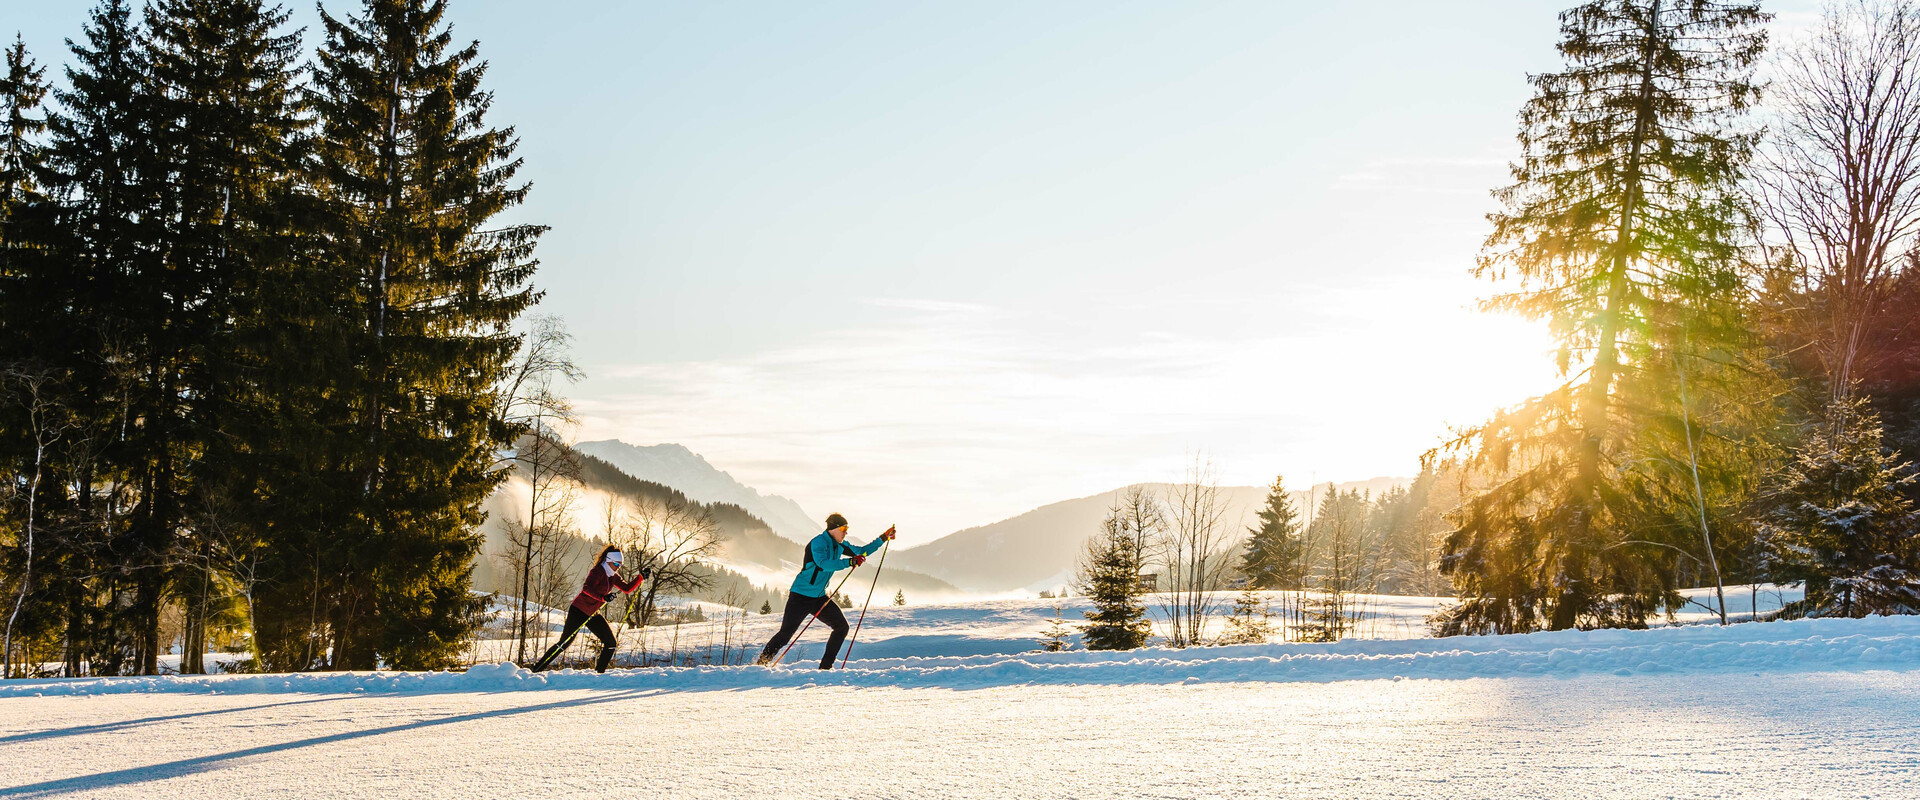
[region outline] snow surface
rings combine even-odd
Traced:
[[[534,674],[502,663],[454,672],[205,676],[0,682],[0,797],[612,797],[634,792],[685,797],[1896,797],[1920,793],[1920,617],[1674,626],[1641,631],[1574,631],[1494,637],[1356,639],[1332,644],[1274,644],[1110,652],[1033,652],[1034,602],[874,609],[848,670],[712,667]]]

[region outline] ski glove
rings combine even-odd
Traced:
[[[894,540],[896,536],[896,532],[894,527],[890,526],[881,536],[881,538],[890,541]]]
[[[858,567],[864,564],[866,557],[863,555],[854,555],[850,557],[853,566]]]

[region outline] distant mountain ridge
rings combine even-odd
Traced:
[[[604,461],[634,478],[671,487],[696,502],[729,504],[739,507],[766,523],[776,534],[802,543],[820,531],[823,521],[804,511],[797,502],[779,495],[765,495],[741,483],[727,472],[715,468],[701,456],[682,445],[671,443],[643,446],[629,444],[616,439],[583,442],[575,446],[576,450]]]
[[[1085,540],[1097,530],[1108,509],[1130,486],[1103,493],[1049,504],[999,522],[958,531],[928,543],[896,552],[894,559],[902,566],[932,575],[970,591],[992,593],[1054,589],[1069,582]],[[1267,487],[1225,486],[1219,488],[1224,507],[1223,522],[1237,547],[1266,497]],[[1410,478],[1384,477],[1333,485],[1339,490],[1359,490],[1377,493],[1412,483]],[[1169,484],[1141,484],[1165,497]],[[1296,503],[1305,506],[1307,491],[1290,492]],[[1316,484],[1316,493],[1325,493],[1327,484]]]

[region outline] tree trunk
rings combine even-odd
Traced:
[[[1691,424],[1684,360],[1686,353],[1677,353],[1675,359],[1678,373],[1683,429],[1687,442],[1689,462],[1699,529],[1715,585],[1719,619],[1722,626],[1728,624],[1723,578],[1719,569],[1705,510],[1704,495],[1699,472],[1698,459]]]
[[[205,674],[204,655],[208,639],[207,624],[211,601],[211,550],[209,545],[203,543],[200,550],[199,584],[189,596],[186,611],[186,622],[183,633],[182,659],[180,669],[181,674]]]
[[[33,472],[29,484],[25,525],[24,553],[25,559],[19,590],[6,624],[4,642],[0,644],[0,677],[11,677],[14,669],[13,654],[13,631],[20,612],[31,586],[35,543],[37,490],[41,480],[45,446],[41,439],[40,427],[36,421],[35,428],[36,448]],[[37,408],[33,414],[37,418]]]

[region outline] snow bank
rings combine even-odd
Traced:
[[[1082,651],[912,657],[859,657],[850,669],[831,672],[795,668],[719,667],[646,669],[598,674],[570,670],[538,674],[504,663],[479,666],[465,672],[326,673],[9,681],[0,685],[0,698],[47,695],[84,695],[140,692],[229,693],[418,693],[497,692],[543,689],[621,689],[675,692],[830,686],[897,686],[962,690],[1014,685],[1306,682],[1408,678],[1457,679],[1513,676],[1737,671],[1758,672],[1920,669],[1920,616],[1859,619],[1826,619],[1714,626],[1684,626],[1644,630],[1566,631],[1523,635],[1394,640],[1353,640],[1328,644],[1275,644],[1104,652]]]

